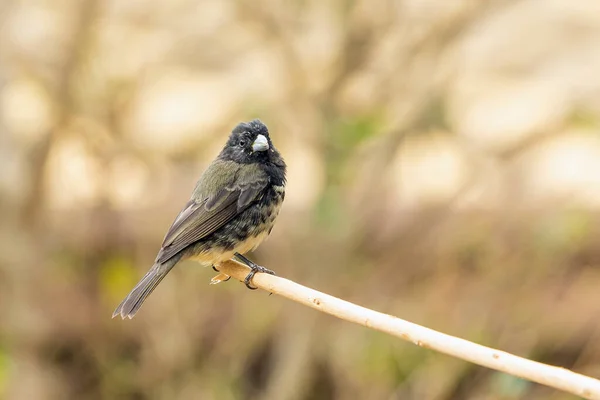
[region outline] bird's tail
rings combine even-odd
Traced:
[[[120,315],[122,319],[129,318],[129,319],[133,318],[147,298],[178,261],[178,256],[164,263],[155,263],[152,267],[137,284],[119,305],[115,310],[112,315],[113,318]]]

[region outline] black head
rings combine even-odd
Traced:
[[[233,130],[225,146],[218,157],[223,159],[245,164],[254,163],[272,163],[285,165],[278,152],[272,144],[267,128],[260,120],[256,119],[246,123],[239,123]]]

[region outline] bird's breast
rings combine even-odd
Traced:
[[[248,218],[255,221],[251,226],[248,232],[247,238],[239,243],[236,247],[235,251],[243,254],[254,250],[268,237],[274,225],[283,201],[285,190],[284,186],[272,186],[272,192],[266,195],[261,202],[256,205],[254,210],[248,210],[253,216],[253,218]]]
[[[257,248],[269,235],[274,225],[283,201],[285,190],[284,186],[273,186],[258,201],[246,209],[239,215],[213,234],[195,245],[189,250],[186,257],[207,265],[216,264],[232,258],[236,252],[242,254],[250,252]]]

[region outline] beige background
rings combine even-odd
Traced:
[[[186,262],[173,271],[133,321],[110,320],[111,311],[150,265],[165,232],[205,166],[217,154],[229,131],[240,121],[261,117],[290,167],[285,205],[270,239],[251,257],[280,275],[371,308],[526,357],[600,377],[600,258],[598,216],[600,208],[600,2],[593,0],[535,0],[277,1],[3,0],[0,11],[0,399],[570,399],[574,397],[475,366],[328,317],[232,282],[209,287],[211,271]]]

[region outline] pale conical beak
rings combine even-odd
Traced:
[[[263,135],[259,134],[255,140],[252,145],[252,149],[254,152],[265,151],[269,149],[269,144],[267,138]]]

